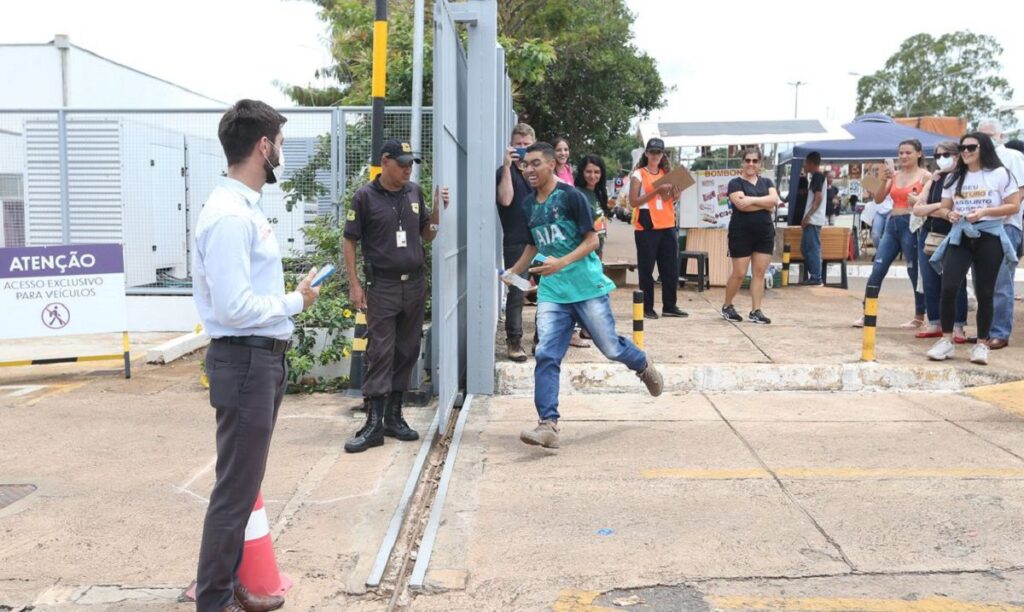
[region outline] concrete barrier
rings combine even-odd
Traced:
[[[1013,381],[1012,375],[995,371],[934,364],[894,366],[858,362],[839,364],[771,364],[767,363],[737,364],[657,364],[664,377],[666,391],[723,393],[728,392],[821,391],[865,392],[876,391],[961,391],[969,387]],[[633,372],[618,364],[596,363],[571,363],[562,365],[561,393],[643,393],[643,387]],[[534,388],[533,363],[499,362],[496,367],[496,393],[500,395],[531,395]]]
[[[211,338],[204,332],[191,332],[149,349],[146,354],[146,362],[154,364],[166,364],[202,348],[209,344]]]

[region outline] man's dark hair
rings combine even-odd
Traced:
[[[526,153],[540,152],[546,160],[555,160],[555,154],[554,147],[547,142],[539,141],[532,145],[526,149]]]
[[[820,153],[815,151],[808,154],[806,158],[807,162],[814,165],[820,165],[822,160]]]
[[[245,160],[251,153],[261,138],[266,137],[273,143],[287,119],[266,103],[259,101],[244,99],[239,101],[222,116],[218,129],[218,136],[229,165],[235,165]]]
[[[1005,145],[1008,148],[1016,150],[1020,152],[1024,153],[1024,141],[1017,139],[1013,139],[1006,142]]]

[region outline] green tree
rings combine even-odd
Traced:
[[[574,155],[590,151],[616,157],[624,135],[631,137],[630,122],[634,117],[644,117],[664,104],[666,90],[653,59],[634,45],[631,27],[634,17],[622,0],[510,0],[499,3],[499,28],[504,38],[515,41],[533,38],[550,43],[556,52],[555,61],[548,66],[543,79],[518,83],[516,94],[522,117],[534,127],[542,140],[564,135],[573,147]],[[518,57],[512,54],[509,67],[515,68]]]
[[[275,82],[281,90],[297,104],[304,106],[338,106],[369,105],[371,101],[374,0],[308,0],[320,7],[319,16],[328,26],[328,41],[334,64],[316,69],[315,78],[326,77],[337,81],[337,85],[324,88],[306,87]],[[409,105],[412,93],[413,0],[388,0],[388,46],[386,103],[398,105]],[[429,105],[432,94],[430,76],[432,65],[432,28],[428,13],[424,31],[424,102]]]
[[[576,154],[588,151],[614,154],[634,117],[643,117],[662,105],[666,89],[651,58],[634,46],[630,28],[633,18],[622,0],[502,0],[499,4],[499,30],[516,101],[524,120],[532,123],[541,138],[568,137]],[[338,83],[325,89],[277,83],[299,105],[367,105],[371,100],[373,0],[308,0],[320,6],[320,18],[328,24],[330,47],[335,64],[319,69],[315,75],[329,77]],[[409,104],[411,98],[412,64],[412,0],[389,0],[388,104]],[[432,17],[426,14],[424,88],[426,105],[431,101]]]
[[[995,38],[964,30],[945,34],[936,38],[926,33],[918,34],[903,41],[898,51],[889,58],[882,69],[860,78],[857,89],[857,113],[882,112],[895,116],[948,116],[965,117],[971,125],[984,116],[996,115],[999,102],[1013,97],[1013,89],[1001,74],[1003,70],[1000,59],[1004,49]],[[1014,122],[1012,113],[1002,113],[1003,122]]]

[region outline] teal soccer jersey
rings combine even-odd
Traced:
[[[560,258],[569,254],[581,244],[586,233],[594,231],[593,213],[584,195],[574,187],[559,182],[544,203],[536,202],[536,192],[530,194],[524,203],[530,230],[530,241],[544,256]],[[567,266],[555,274],[542,278],[538,292],[538,301],[566,304],[584,301],[606,295],[615,288],[614,283],[603,274],[603,267],[595,252],[591,252],[582,259]]]

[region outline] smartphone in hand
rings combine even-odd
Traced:
[[[317,287],[330,277],[335,272],[335,268],[332,264],[328,264],[320,270],[311,283],[311,287]]]

